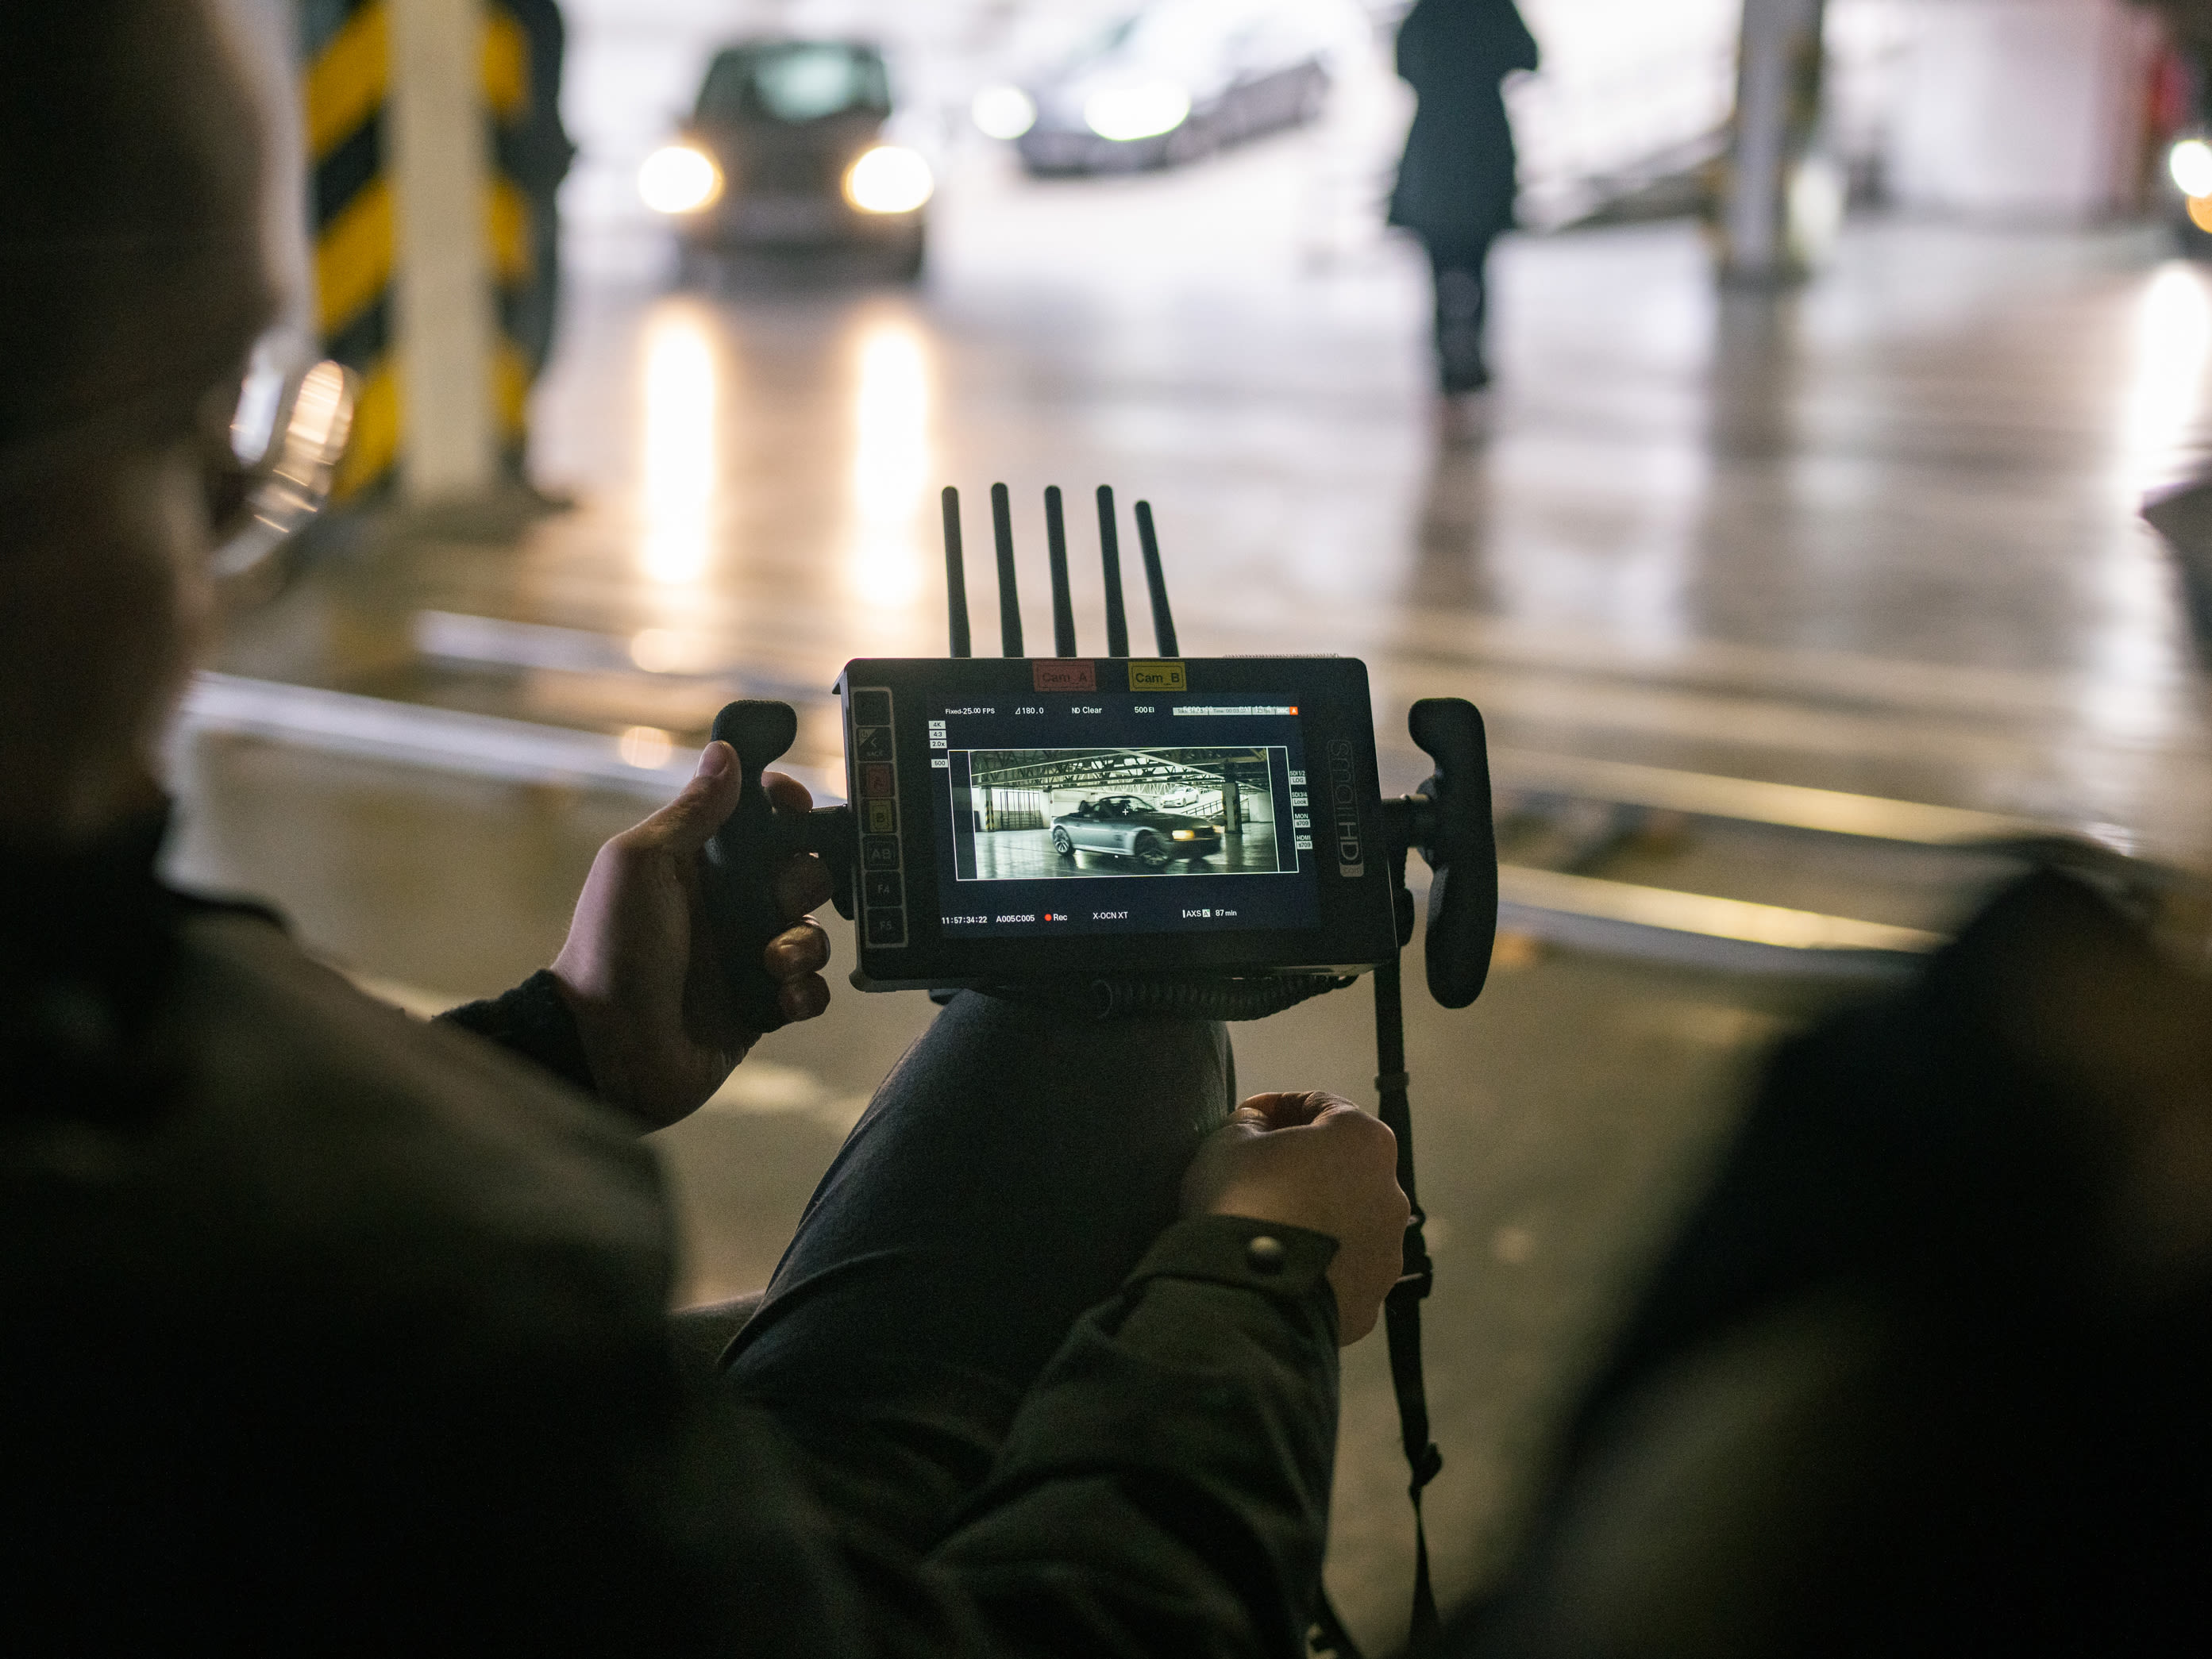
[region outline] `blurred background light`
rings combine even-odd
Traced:
[[[915,212],[928,201],[935,188],[929,164],[915,151],[901,146],[880,145],[864,153],[852,166],[845,180],[845,192],[851,204],[863,211],[878,215]]]
[[[670,734],[660,728],[644,726],[634,726],[626,729],[619,739],[618,750],[624,763],[643,770],[657,770],[668,761],[673,751],[673,743]]]
[[[971,105],[971,117],[977,128],[991,138],[1010,141],[1020,137],[1033,127],[1039,113],[1035,101],[1027,92],[1009,84],[986,88],[975,94]]]
[[[653,211],[672,216],[697,211],[711,204],[720,195],[723,181],[720,168],[709,156],[688,144],[668,145],[651,154],[639,171],[638,185],[641,197]]]
[[[656,674],[679,675],[703,672],[708,665],[708,654],[701,641],[671,629],[649,628],[640,630],[630,641],[629,654],[633,662],[641,672]]]
[[[1192,103],[1188,89],[1175,82],[1161,80],[1127,88],[1106,88],[1095,93],[1085,102],[1084,120],[1093,133],[1109,141],[1129,142],[1163,135],[1180,126],[1191,115]]]
[[[2175,184],[2191,198],[2212,198],[2212,145],[2202,139],[2190,138],[2175,144],[2169,154],[2168,170]]]

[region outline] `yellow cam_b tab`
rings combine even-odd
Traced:
[[[1182,691],[1188,690],[1185,665],[1182,661],[1132,661],[1128,665],[1128,685],[1131,691]]]

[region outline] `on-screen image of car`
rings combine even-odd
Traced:
[[[894,111],[890,77],[881,50],[866,41],[762,38],[732,45],[716,53],[705,76],[692,118],[677,141],[653,153],[641,170],[637,185],[647,206],[669,218],[678,239],[684,277],[702,276],[719,256],[743,250],[867,249],[879,252],[895,274],[911,281],[923,270],[927,234],[925,208],[934,191],[933,171],[921,152],[885,140]]]
[[[1180,860],[1194,862],[1220,851],[1222,827],[1206,818],[1166,811],[1141,796],[1124,794],[1081,803],[1075,811],[1052,819],[1051,841],[1057,854],[1072,859],[1079,850],[1127,858],[1146,868],[1160,871]]]
[[[1128,171],[1191,162],[1237,141],[1315,120],[1326,106],[1336,44],[1332,9],[1322,0],[1158,0],[1114,23],[1048,71],[978,92],[971,109],[977,125],[989,136],[1014,142],[1027,171],[1040,175]]]

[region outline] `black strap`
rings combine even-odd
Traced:
[[[1420,1304],[1433,1285],[1433,1268],[1423,1236],[1425,1217],[1417,1195],[1404,1048],[1401,979],[1395,958],[1377,969],[1374,978],[1380,1119],[1395,1136],[1398,1182],[1412,1206],[1405,1235],[1401,1276],[1385,1299],[1384,1317],[1393,1385],[1410,1477],[1408,1492],[1415,1518],[1415,1578],[1406,1659],[1419,1659],[1432,1651],[1440,1636],[1440,1621],[1433,1592],[1422,1512],[1422,1492],[1442,1468],[1442,1454],[1431,1439],[1421,1351]],[[1340,1659],[1363,1659],[1324,1589],[1319,1595],[1309,1644],[1313,1653]]]
[[[1422,1492],[1442,1468],[1442,1455],[1431,1437],[1422,1359],[1420,1304],[1433,1287],[1433,1267],[1424,1238],[1425,1213],[1418,1199],[1405,1058],[1401,966],[1395,957],[1376,970],[1375,1000],[1380,1119],[1396,1137],[1397,1178],[1412,1206],[1404,1239],[1401,1277],[1385,1298],[1384,1318],[1392,1379],[1410,1477],[1408,1492],[1415,1519],[1415,1579],[1407,1655],[1413,1659],[1431,1652],[1440,1633],[1422,1514]]]

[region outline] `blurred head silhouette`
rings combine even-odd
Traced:
[[[275,310],[276,289],[264,227],[264,115],[228,0],[75,0],[0,7],[0,837],[13,842],[79,842],[156,804],[151,755],[205,626],[211,485],[248,349]]]

